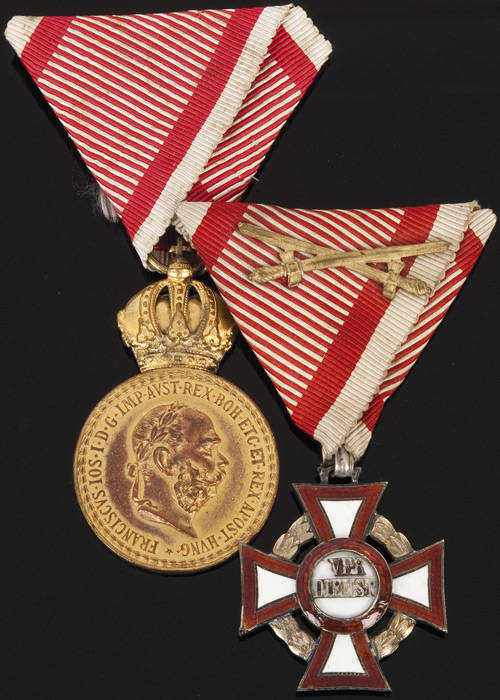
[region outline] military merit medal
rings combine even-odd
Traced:
[[[91,412],[78,441],[74,463],[75,485],[80,506],[91,528],[114,553],[139,566],[161,572],[192,572],[216,565],[240,550],[242,591],[241,636],[266,624],[306,665],[298,691],[390,690],[379,661],[394,652],[419,622],[446,632],[443,541],[414,549],[402,523],[391,523],[383,514],[384,483],[363,482],[368,465],[360,463],[386,400],[401,384],[450,307],[484,247],[496,218],[475,201],[414,207],[388,206],[376,209],[300,209],[239,201],[287,120],[327,60],[332,48],[299,6],[279,6],[150,14],[58,17],[13,17],[6,28],[7,38],[75,144],[95,180],[102,212],[111,220],[121,220],[143,265],[163,276],[132,297],[117,316],[122,339],[135,356],[140,373],[109,392]],[[265,522],[274,501],[278,480],[278,458],[272,433],[263,415],[249,398],[215,372],[234,341],[235,322],[269,376],[295,425],[321,444],[322,462],[304,469],[305,483],[293,485],[300,507],[299,517],[277,538],[270,554],[248,544]],[[195,277],[204,264],[218,291]],[[180,237],[173,247],[164,233],[173,226]]]
[[[236,199],[243,193],[277,135],[332,49],[300,7],[286,6],[120,16],[64,17],[13,17],[5,34],[52,108],[67,130],[98,183],[100,202],[108,218],[121,219],[144,266],[166,276],[135,295],[117,317],[123,339],[136,358],[141,373],[110,392],[92,411],[78,441],[74,466],[76,492],[83,512],[92,529],[109,548],[132,563],[158,571],[194,571],[215,565],[237,552],[240,541],[249,541],[262,527],[274,501],[279,476],[274,439],[264,418],[250,398],[215,374],[221,359],[232,345],[234,323],[221,296],[193,277],[190,252],[182,244],[172,251],[162,238],[183,200]]]
[[[395,651],[419,621],[446,632],[443,572],[444,544],[441,540],[415,551],[408,538],[385,517],[379,503],[387,483],[359,483],[361,469],[359,465],[385,401],[402,382],[444,316],[481,251],[496,220],[491,210],[483,210],[475,203],[367,210],[299,210],[267,205],[184,203],[177,209],[180,226],[206,262],[237,323],[267,371],[296,425],[320,442],[324,458],[316,473],[319,483],[293,485],[303,513],[276,541],[272,553],[265,553],[243,543],[240,548],[242,589],[241,635],[267,624],[293,653],[307,663],[298,691],[345,690],[386,691],[390,689],[378,662]]]
[[[166,269],[167,277],[138,293],[117,316],[124,341],[135,355],[142,374],[119,385],[96,406],[83,428],[75,454],[75,484],[80,505],[91,527],[109,548],[134,564],[161,571],[192,571],[213,566],[236,552],[239,540],[249,541],[264,523],[274,500],[278,477],[278,464],[274,440],[269,426],[253,402],[236,387],[214,374],[222,357],[232,345],[233,322],[221,297],[199,281],[192,280],[192,267],[180,251]]]

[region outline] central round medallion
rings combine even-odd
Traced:
[[[392,587],[391,574],[387,563],[378,551],[363,541],[350,538],[337,538],[319,544],[306,556],[299,569],[297,580],[297,592],[300,605],[308,620],[322,629],[342,633],[349,633],[367,629],[375,624],[385,612],[389,603]]]
[[[312,568],[309,580],[309,591],[317,609],[329,617],[339,620],[358,618],[372,608],[378,597],[380,586],[377,570],[368,558],[353,550],[341,549],[331,553],[326,553]]]

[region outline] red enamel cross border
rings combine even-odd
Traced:
[[[298,565],[261,552],[246,545],[240,545],[240,556],[244,606],[243,604],[240,632],[244,634],[262,625],[283,614],[290,612],[299,606],[295,592],[295,582],[298,570]],[[270,588],[274,591],[264,597],[264,588]]]
[[[356,690],[388,691],[391,689],[370,649],[366,633],[361,632],[348,636],[348,648],[354,662],[353,669],[358,664],[358,673],[352,674],[340,673],[330,669],[334,668],[335,646],[341,644],[345,655],[345,636],[322,631],[316,651],[298,687],[298,691],[323,690],[337,690],[341,689]]]
[[[382,482],[376,484],[335,486],[334,497],[330,496],[330,491],[325,492],[325,486],[315,485],[293,485],[304,507],[310,518],[318,540],[327,540],[337,537],[351,537],[359,539],[363,538],[373,514],[387,484]]]
[[[312,525],[318,543],[298,565],[275,555],[266,554],[246,545],[240,547],[242,583],[242,613],[240,633],[244,634],[283,615],[300,610],[307,620],[319,630],[319,637],[309,657],[306,671],[298,687],[298,691],[352,689],[379,691],[390,690],[367,634],[389,609],[446,631],[443,574],[444,542],[439,542],[388,564],[380,552],[366,541],[376,516],[376,509],[386,483],[374,483],[362,485],[294,485]]]
[[[389,607],[433,626],[443,631],[447,631],[443,578],[444,574],[444,541],[440,541],[429,547],[413,553],[391,565],[391,573],[393,581],[393,588]],[[407,591],[414,591],[412,595]]]

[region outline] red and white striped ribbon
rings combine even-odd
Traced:
[[[343,445],[358,459],[364,453],[384,403],[404,379],[444,316],[478,257],[496,221],[492,211],[479,209],[476,203],[370,210],[308,210],[242,203],[185,203],[177,211],[176,225],[198,250],[242,331],[279,392],[295,423],[321,443],[326,459]],[[251,223],[271,231],[343,251],[444,240],[450,245],[445,252],[421,255],[407,259],[403,273],[422,280],[433,290],[430,296],[417,296],[399,288],[392,301],[382,294],[382,285],[360,274],[340,268],[317,270],[306,273],[297,287],[289,288],[282,279],[260,284],[250,281],[248,275],[256,266],[280,264],[279,250],[273,245],[244,236],[237,228],[240,222]]]
[[[122,219],[143,263],[167,228],[181,200],[235,200],[243,193],[279,132],[332,50],[302,9],[290,4],[276,7],[193,11],[163,14],[54,17],[12,17],[5,35],[74,141],[82,157]]]
[[[484,245],[495,220],[492,213],[469,204],[397,209],[341,211],[310,211],[231,203],[243,193],[279,132],[332,50],[300,7],[289,6],[144,15],[73,17],[14,17],[8,24],[6,36],[74,141],[89,168],[122,219],[143,263],[173,219],[200,252],[247,338],[278,389],[296,424],[319,440],[327,457],[343,445],[358,458],[364,452],[384,402],[403,380],[454,299]],[[278,261],[277,250],[265,243],[248,240],[235,230],[240,221],[255,223],[275,232],[305,239],[343,251],[444,238],[451,246],[445,253],[421,256],[408,262],[404,271],[426,281],[434,291],[430,298],[414,296],[400,289],[392,301],[382,296],[380,284],[340,268],[310,272],[293,290],[278,281],[261,286],[246,279],[253,265]]]

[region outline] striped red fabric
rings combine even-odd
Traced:
[[[6,36],[72,138],[84,160],[123,221],[143,262],[165,231],[181,200],[237,199],[245,190],[277,135],[332,50],[329,42],[324,39],[301,8],[288,5],[274,7],[195,11],[146,15],[71,17],[14,17],[8,24]]]
[[[478,257],[496,220],[491,210],[480,210],[475,203],[371,210],[301,210],[255,204],[184,202],[177,211],[177,226],[198,250],[246,338],[270,376],[296,424],[321,442],[326,458],[343,445],[358,459],[364,452],[384,402],[400,384],[439,324]],[[447,251],[407,259],[402,275],[410,275],[427,283],[434,292],[429,296],[417,296],[399,288],[393,300],[383,297],[381,284],[356,273],[340,268],[317,270],[305,274],[298,286],[289,289],[283,279],[260,284],[249,280],[248,275],[257,266],[281,263],[276,246],[246,237],[236,229],[240,222],[252,223],[273,232],[343,251],[444,240],[450,245]]]

